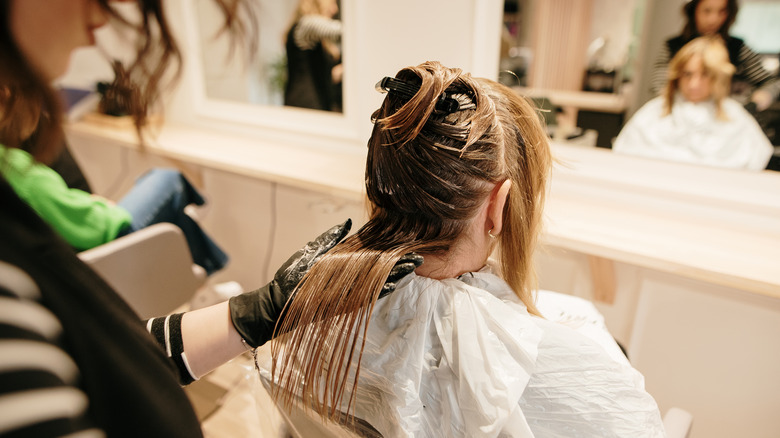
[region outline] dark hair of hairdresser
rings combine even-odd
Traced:
[[[696,10],[701,0],[691,0],[684,4],[682,11],[686,21],[681,35],[687,40],[699,36],[696,23]],[[718,33],[726,41],[729,37],[729,32],[730,28],[735,22],[739,8],[737,0],[727,0],[726,8],[727,10],[727,17],[724,23],[719,30]]]
[[[29,63],[15,43],[11,33],[10,13],[11,1],[0,0],[0,75],[0,143],[8,147],[24,148],[38,161],[48,163],[58,155],[62,142],[62,110],[58,95],[46,78]],[[111,25],[133,29],[138,38],[135,45],[137,49],[135,60],[125,67],[130,84],[125,84],[128,91],[126,99],[130,113],[134,118],[139,135],[147,120],[147,111],[157,101],[162,80],[169,66],[175,68],[174,81],[178,78],[181,56],[165,15],[162,0],[136,0],[141,15],[139,22],[132,22],[126,19],[115,10],[110,0],[93,0],[109,15]],[[246,33],[248,24],[253,22],[237,19],[237,14],[247,0],[215,0],[225,17],[225,28],[234,36],[240,36]]]
[[[532,314],[539,315],[534,303],[535,278],[532,267],[532,257],[539,232],[546,185],[551,165],[548,141],[540,118],[533,106],[510,89],[493,81],[477,78],[433,61],[401,70],[395,78],[420,86],[412,97],[390,91],[378,111],[373,114],[374,128],[369,140],[365,180],[370,209],[370,220],[355,234],[326,254],[314,266],[288,305],[287,315],[276,331],[287,334],[274,345],[272,371],[277,382],[276,397],[288,405],[301,387],[304,405],[313,407],[322,416],[339,421],[339,408],[345,394],[350,393],[348,411],[353,407],[356,393],[347,386],[354,357],[357,366],[352,385],[357,385],[363,346],[356,344],[368,325],[371,312],[391,268],[405,253],[416,252],[422,255],[445,254],[463,234],[495,186],[509,179],[511,186],[503,214],[504,228],[497,238],[501,274]],[[451,113],[438,111],[435,106],[442,95],[459,102],[459,109]]]

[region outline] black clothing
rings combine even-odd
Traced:
[[[761,56],[751,50],[740,38],[729,37],[724,40],[730,60],[736,69],[732,81],[731,97],[743,103],[747,103],[747,101],[754,90],[760,89],[765,91],[775,98],[780,90],[780,81],[763,67]],[[659,94],[666,84],[668,79],[668,65],[676,53],[687,43],[699,35],[695,35],[689,39],[678,36],[666,40],[661,49],[654,63],[650,86],[651,92],[655,95]]]
[[[744,45],[744,41],[738,38],[730,37],[725,41],[728,52],[730,61],[734,66],[739,65],[739,55]],[[667,40],[666,43],[669,49],[670,59],[674,57],[679,50],[686,44],[696,37],[687,39],[682,36],[678,36]]]
[[[742,59],[741,54],[745,45],[743,40],[735,37],[728,37],[725,41],[730,61],[737,69],[731,81],[748,81],[745,75],[744,61]],[[666,41],[667,46],[669,50],[669,58],[672,59],[681,48],[694,38],[685,39],[681,36],[677,36]],[[753,85],[759,86],[771,78],[767,77]]]
[[[290,106],[330,111],[334,109],[334,87],[332,79],[332,70],[336,63],[334,59],[319,41],[312,49],[305,50],[300,48],[295,42],[294,35],[298,24],[294,24],[288,33],[286,41],[287,63],[287,80],[285,92],[285,105]]]
[[[79,388],[89,399],[88,418],[92,426],[103,429],[108,437],[198,437],[202,435],[197,418],[185,393],[178,383],[176,369],[147,331],[136,314],[98,275],[80,260],[68,244],[37,216],[35,212],[17,196],[4,179],[0,178],[0,260],[21,269],[33,279],[41,293],[41,304],[58,318],[63,328],[59,345],[74,361],[80,373]],[[3,338],[22,339],[17,330],[0,330]],[[29,388],[9,387],[4,383],[0,388],[0,396]],[[64,428],[62,434],[72,431]]]
[[[70,152],[68,145],[66,143],[62,146],[60,155],[58,157],[49,167],[56,171],[63,179],[69,188],[74,188],[79,189],[88,193],[92,193],[91,187],[80,167]]]

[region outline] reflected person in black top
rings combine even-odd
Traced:
[[[342,30],[341,22],[335,18],[339,11],[337,0],[302,0],[296,10],[293,23],[287,33],[286,41],[287,61],[287,79],[284,104],[289,106],[330,111],[341,111],[340,85],[342,78],[339,44]]]
[[[780,81],[762,66],[761,57],[746,45],[744,41],[729,34],[730,28],[735,22],[738,11],[737,0],[691,0],[686,3],[682,9],[686,22],[681,34],[665,41],[655,62],[651,82],[651,91],[657,96],[666,84],[669,62],[683,46],[697,37],[719,34],[726,44],[730,61],[736,68],[732,81],[732,97],[744,105],[753,103],[758,111],[763,111],[775,101],[780,90]]]

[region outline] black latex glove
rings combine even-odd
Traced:
[[[270,283],[256,290],[230,298],[229,303],[231,320],[236,329],[249,346],[256,348],[272,338],[275,326],[288,299],[304,276],[320,257],[344,239],[351,227],[351,220],[349,219],[342,224],[333,227],[309,243],[290,257],[278,270]],[[394,291],[396,282],[411,272],[422,264],[423,258],[415,254],[407,254],[398,261],[392,270],[380,294],[380,298]]]
[[[422,256],[415,253],[408,253],[400,258],[393,267],[382,289],[378,298],[380,299],[388,295],[394,291],[396,287],[396,283],[404,277],[412,272],[423,263],[424,260]]]

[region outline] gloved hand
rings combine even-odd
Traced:
[[[398,260],[392,269],[381,290],[378,298],[380,299],[395,291],[396,283],[404,277],[412,272],[423,263],[424,259],[423,256],[413,253],[407,253]]]
[[[272,281],[259,289],[230,298],[229,303],[231,321],[237,330],[250,347],[257,348],[272,338],[275,326],[288,299],[304,276],[320,257],[344,239],[351,229],[351,218],[342,224],[333,227],[309,243],[290,257],[277,271]],[[396,263],[380,293],[380,298],[395,290],[396,282],[416,269],[423,261],[423,257],[412,253],[404,256]]]

